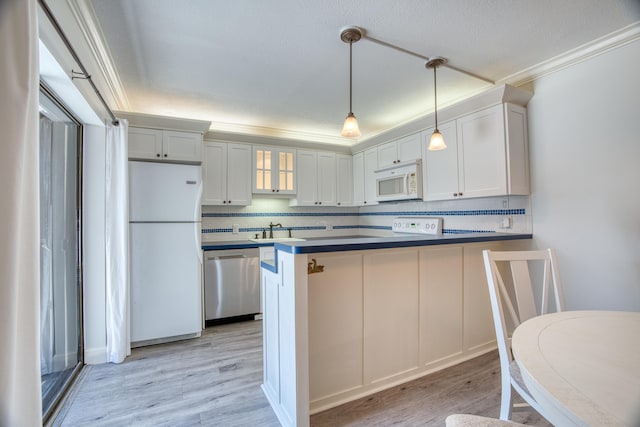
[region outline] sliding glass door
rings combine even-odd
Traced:
[[[43,411],[43,420],[47,418],[70,384],[75,374],[81,368],[83,359],[82,340],[82,300],[80,244],[80,208],[81,204],[80,179],[81,128],[77,121],[46,91],[40,91],[40,139],[39,154],[40,192],[40,306],[41,368]]]

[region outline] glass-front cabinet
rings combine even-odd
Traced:
[[[295,185],[296,181],[295,170],[295,149],[291,149],[263,146],[256,145],[253,149],[253,193],[266,194],[278,194],[293,195],[296,191]]]

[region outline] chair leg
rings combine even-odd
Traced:
[[[512,387],[510,382],[510,378],[507,377],[505,382],[504,378],[502,382],[501,400],[500,419],[503,420],[511,420],[512,404]]]

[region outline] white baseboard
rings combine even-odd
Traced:
[[[106,347],[101,347],[89,349],[85,349],[84,354],[84,359],[85,364],[91,365],[107,363],[107,351]]]

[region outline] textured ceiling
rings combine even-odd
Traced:
[[[349,145],[358,141],[339,137],[342,123],[348,111],[348,45],[340,40],[340,29],[351,24],[363,28],[369,36],[426,56],[444,56],[450,64],[500,83],[519,83],[523,71],[639,21],[640,2],[636,0],[603,1],[599,0],[348,0],[69,0],[89,11],[84,18],[103,47],[101,62],[110,64],[115,88],[100,88],[109,92],[115,110],[213,121],[212,129],[295,138]],[[361,141],[433,111],[433,72],[424,68],[424,60],[363,39],[353,45],[353,109],[362,129]],[[492,86],[487,83],[447,68],[438,69],[438,100],[441,105],[450,104]]]

